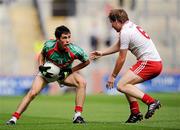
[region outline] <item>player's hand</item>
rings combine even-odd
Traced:
[[[94,60],[101,57],[102,55],[102,51],[94,51],[90,53],[90,60]]]
[[[52,67],[45,67],[42,65],[39,66],[39,71],[43,74],[44,72],[48,72],[46,71]]]
[[[45,67],[42,65],[39,66],[39,72],[40,70],[41,74],[48,78],[52,78],[52,76],[53,74],[46,71],[52,67]]]
[[[72,73],[72,69],[70,68],[64,68],[66,69],[61,69],[60,73],[63,72],[61,73],[68,72],[66,73],[70,74]]]
[[[59,75],[59,80],[63,80],[64,79],[72,73],[72,69],[68,68],[64,68],[66,69],[61,69]]]
[[[106,85],[107,90],[108,89],[112,89],[114,87],[114,83],[115,79],[113,76],[110,76]]]

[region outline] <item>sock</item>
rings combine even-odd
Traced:
[[[137,101],[132,101],[130,104],[131,115],[132,114],[137,114],[141,111],[139,111],[139,106]]]
[[[11,115],[17,119],[21,118],[20,117],[20,114],[17,112],[15,112]]]
[[[16,124],[17,118],[13,116],[12,117],[10,120],[14,121]]]
[[[75,106],[75,112],[82,112],[83,110],[84,109],[80,106]]]
[[[148,94],[144,94],[143,99],[142,97],[142,101],[146,104],[149,105],[155,101],[155,99],[154,99],[150,96]]]
[[[75,114],[73,120],[77,120],[75,119],[79,116],[81,116],[81,114],[82,110],[83,110],[81,106],[75,106]]]
[[[81,112],[76,112],[74,116],[74,120],[79,116],[81,116]]]

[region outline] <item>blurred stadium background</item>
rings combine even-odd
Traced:
[[[57,26],[62,25],[66,25],[71,29],[73,40],[73,42],[85,49],[88,53],[95,49],[101,49],[109,46],[116,41],[116,32],[112,29],[108,22],[107,15],[110,9],[115,8],[123,8],[129,13],[130,20],[142,26],[147,33],[151,36],[163,60],[164,65],[163,72],[159,77],[139,85],[143,90],[150,92],[180,92],[180,59],[179,61],[180,53],[179,49],[180,47],[180,0],[0,0],[0,95],[21,95],[27,92],[31,85],[34,76],[37,72],[37,56],[41,49],[43,42],[50,38],[54,38],[54,31]],[[108,76],[111,72],[114,66],[117,55],[112,55],[103,58],[91,63],[89,66],[81,71],[87,80],[87,93],[90,94],[104,93],[111,94],[117,94],[117,90],[106,90],[104,86]],[[74,91],[65,87],[63,88],[59,88],[56,83],[52,83],[42,92],[52,95]],[[131,66],[135,61],[134,57],[129,54],[126,62],[118,78],[120,78],[121,74]]]

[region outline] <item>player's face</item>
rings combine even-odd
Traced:
[[[111,22],[112,28],[113,28],[118,32],[120,32],[122,27],[122,24],[116,20],[117,21],[109,21]]]
[[[70,43],[71,38],[71,34],[69,33],[63,33],[59,39],[57,39],[58,42],[60,47],[63,49],[64,48]]]

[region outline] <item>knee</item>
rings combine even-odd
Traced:
[[[36,91],[32,90],[30,90],[28,94],[28,95],[30,99],[34,99],[37,95],[38,93]]]
[[[85,80],[81,80],[80,82],[79,80],[78,87],[80,88],[84,88],[85,90],[87,83]]]
[[[124,93],[125,91],[125,84],[124,86],[122,85],[118,85],[117,88],[118,91]]]

